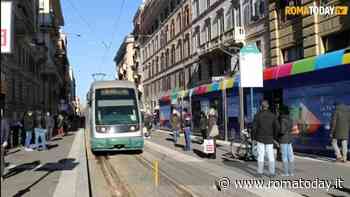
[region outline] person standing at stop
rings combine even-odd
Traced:
[[[253,136],[257,142],[258,160],[257,158],[258,167],[257,172],[259,177],[263,175],[265,154],[267,155],[269,167],[269,176],[275,176],[275,160],[273,146],[274,140],[279,132],[280,128],[277,117],[269,110],[269,105],[268,101],[264,100],[261,105],[262,107],[261,111],[256,114],[254,118],[253,125]]]

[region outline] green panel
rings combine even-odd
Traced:
[[[92,138],[91,141],[91,148],[94,150],[134,150],[143,149],[144,144],[144,140],[143,137],[125,137],[121,138]],[[123,148],[119,149],[114,146],[117,145],[124,145]]]
[[[308,58],[297,61],[293,63],[292,70],[292,75],[308,72],[316,70],[315,69],[315,62],[316,58],[314,57],[310,57],[312,58]]]

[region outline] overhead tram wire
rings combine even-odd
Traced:
[[[119,28],[120,21],[121,15],[122,17],[123,9],[125,4],[125,0],[123,0],[121,4],[119,14],[118,14],[114,23],[113,26],[115,26],[115,31],[113,31],[111,40],[108,44],[107,48],[106,48],[105,52],[101,58],[101,64],[103,64],[107,54],[110,50],[113,45],[112,46],[114,38],[117,32],[118,26]]]
[[[94,29],[90,23],[82,16],[77,8],[73,3],[72,0],[66,0],[70,6],[74,11],[75,14],[77,14],[81,21],[87,26],[91,33],[95,33]]]

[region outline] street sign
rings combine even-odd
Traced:
[[[12,6],[12,2],[6,1],[7,2],[2,1],[1,4],[1,53],[11,53],[12,49],[12,35],[13,31],[12,27],[13,23]]]
[[[240,64],[240,73],[241,87],[263,87],[263,72],[262,55],[255,43],[253,44],[249,44],[243,47],[240,51],[240,60],[239,58]]]

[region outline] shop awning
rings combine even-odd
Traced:
[[[318,70],[342,65],[346,64],[350,64],[350,49],[343,49],[336,51],[332,52],[323,54],[318,56],[302,59],[294,62],[281,65],[264,69],[263,75],[265,80],[269,80],[276,79],[293,75],[295,75]]]
[[[338,66],[346,64],[350,64],[350,48],[327,53],[318,56],[306,58],[293,62],[273,67],[265,68],[263,74],[263,80],[272,80],[294,75],[305,73],[327,68],[332,67]],[[202,95],[208,93],[240,86],[239,85],[239,77],[235,77],[227,79],[221,81],[217,81],[210,84],[203,85],[187,90],[183,90],[179,92],[175,90],[172,91],[170,95],[168,95],[161,97],[161,101],[169,101],[178,97],[185,97],[195,95]]]

